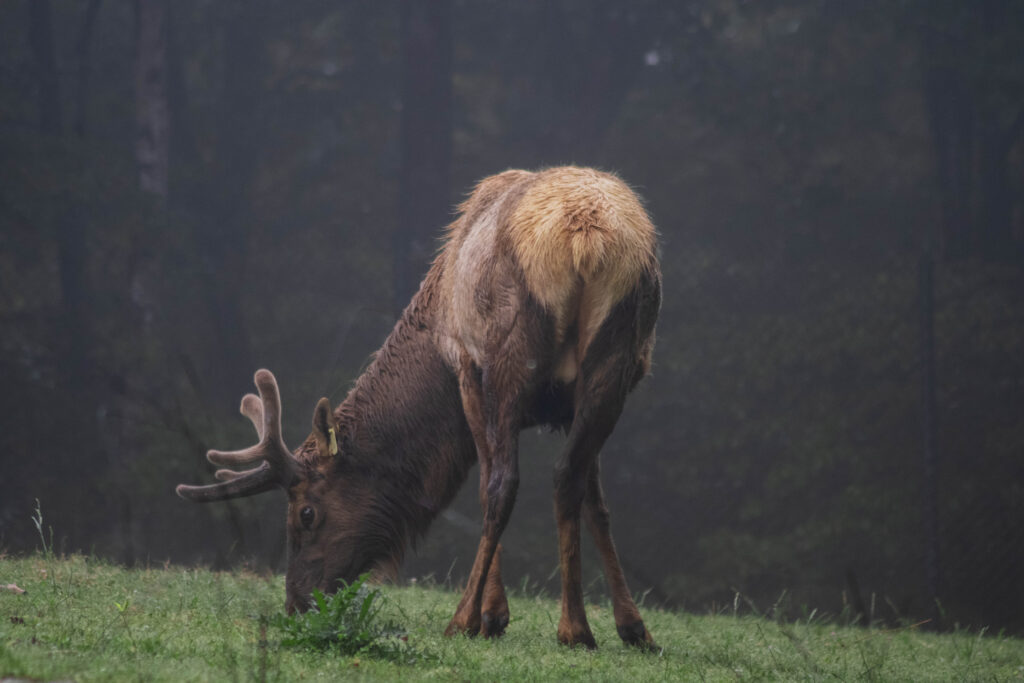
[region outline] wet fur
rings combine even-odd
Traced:
[[[478,456],[459,399],[459,357],[467,352],[460,338],[460,326],[477,323],[473,336],[485,340],[503,335],[512,322],[506,318],[526,311],[532,348],[545,352],[525,361],[536,364],[536,379],[522,411],[520,428],[538,424],[565,429],[573,418],[573,386],[552,376],[560,345],[578,343],[579,331],[559,292],[602,274],[617,295],[627,281],[634,288],[642,277],[647,298],[660,293],[655,232],[635,195],[613,175],[570,167],[535,173],[513,170],[483,180],[460,208],[460,217],[450,226],[444,248],[391,334],[334,415],[339,426],[338,443],[342,457],[333,460],[336,480],[362,482],[372,488],[375,500],[360,518],[361,529],[351,531],[365,536],[366,554],[357,562],[361,571],[375,566],[398,567],[407,547],[426,532],[432,520],[452,501]],[[494,235],[468,273],[454,265],[473,230],[488,211],[494,214]],[[648,370],[653,334],[631,351],[640,362],[629,388]],[[456,308],[466,297],[471,297],[472,313]],[[616,269],[611,275],[600,273],[604,261]],[[657,302],[644,308],[656,315]],[[596,205],[586,203],[596,193]],[[616,200],[624,209],[615,213]],[[310,443],[301,450],[313,453]]]
[[[466,592],[448,631],[499,635],[509,620],[496,557],[501,554],[496,542],[509,519],[518,485],[517,442],[520,429],[537,423],[568,431],[570,444],[556,468],[556,510],[562,547],[564,611],[558,634],[563,643],[593,646],[578,584],[578,533],[581,504],[591,527],[606,535],[597,541],[613,586],[616,623],[627,642],[652,644],[626,588],[607,529],[607,513],[597,480],[596,453],[617,419],[626,395],[648,371],[661,292],[655,231],[634,193],[616,177],[590,169],[563,167],[538,172],[510,171],[483,180],[464,204],[426,278],[372,362],[331,416],[314,415],[314,433],[296,453],[310,471],[289,493],[291,515],[309,501],[321,506],[332,522],[305,544],[297,518],[288,522],[293,556],[289,569],[289,594],[311,590],[313,585],[339,577],[350,581],[365,570],[398,568],[406,551],[454,497],[474,462],[480,462],[484,533]],[[336,425],[339,451],[335,457],[325,453],[327,425]]]

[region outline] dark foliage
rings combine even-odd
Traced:
[[[212,480],[205,450],[249,443],[251,428],[234,411],[257,366],[272,367],[283,384],[287,435],[305,436],[314,399],[327,394],[336,405],[392,326],[397,290],[417,283],[442,222],[475,180],[508,167],[533,168],[571,162],[616,170],[643,195],[662,236],[664,292],[652,377],[640,385],[602,456],[606,495],[631,584],[654,599],[699,610],[733,602],[736,591],[767,605],[786,588],[794,604],[888,620],[931,615],[938,596],[946,623],[1024,627],[1024,295],[1024,8],[1006,0],[830,0],[453,3],[430,17],[412,17],[405,3],[141,1],[137,3],[21,1],[0,4],[0,403],[0,547],[22,551],[38,543],[29,515],[38,497],[56,534],[54,552],[87,549],[129,563],[171,560],[282,567],[285,551],[280,504],[259,500],[189,507],[172,494],[176,482]],[[557,562],[551,530],[551,470],[558,437],[525,435],[517,508],[503,542],[508,583],[544,580]],[[465,575],[480,529],[475,487],[468,485],[404,569],[408,574]],[[929,371],[920,263],[933,256],[933,368]],[[412,59],[418,73],[452,88],[424,92],[407,80]],[[440,197],[419,208],[425,183]],[[166,184],[147,182],[166,161]]]

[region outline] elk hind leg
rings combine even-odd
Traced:
[[[608,363],[579,378],[576,385],[574,417],[565,448],[555,471],[555,513],[558,530],[562,591],[562,611],[558,629],[558,641],[569,646],[581,645],[595,649],[596,644],[586,617],[582,591],[582,575],[580,551],[580,525],[581,509],[588,491],[590,472],[596,465],[599,451],[610,434],[621,412],[628,387],[612,363]]]
[[[610,518],[600,482],[600,460],[595,458],[588,474],[587,487],[584,502],[584,510],[587,523],[603,562],[605,575],[611,595],[614,617],[618,634],[625,644],[651,650],[656,646],[650,633],[646,628],[628,588],[610,531]]]

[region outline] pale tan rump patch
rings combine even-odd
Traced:
[[[507,231],[531,293],[555,317],[558,342],[574,321],[580,323],[576,360],[581,361],[590,342],[614,305],[630,291],[654,259],[656,231],[637,197],[627,185],[613,175],[586,168],[562,167],[540,172],[527,189],[507,223]],[[581,283],[583,288],[581,297],[578,288]]]
[[[445,262],[441,269],[440,296],[449,303],[438,333],[438,347],[451,367],[456,368],[463,353],[483,364],[490,319],[481,302],[506,284],[493,282],[491,266],[502,250],[511,249],[511,257],[520,265],[528,291],[555,319],[555,356],[552,376],[565,383],[574,380],[589,344],[615,304],[631,291],[646,269],[656,268],[656,232],[634,192],[614,175],[586,168],[560,167],[534,173],[513,170],[483,179],[459,209],[460,217],[450,226],[447,244],[438,259]],[[573,339],[566,339],[573,327],[577,332]]]

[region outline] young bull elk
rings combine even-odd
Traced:
[[[333,412],[325,397],[314,408],[311,435],[292,453],[281,439],[279,387],[269,370],[254,375],[260,396],[245,395],[240,410],[255,424],[260,443],[242,451],[207,453],[210,462],[226,467],[255,466],[243,471],[218,469],[216,485],[176,487],[178,495],[197,502],[218,501],[283,488],[288,494],[286,610],[307,609],[313,588],[327,592],[371,569],[398,567],[408,543],[424,533],[435,516],[450,503],[474,462],[479,462],[483,530],[463,596],[445,632],[501,636],[510,618],[500,571],[500,537],[511,515],[518,485],[518,434],[529,425],[546,425],[567,430],[567,442],[555,469],[555,504],[561,567],[562,611],[557,633],[560,643],[597,647],[585,615],[581,584],[580,521],[582,511],[604,562],[618,633],[626,644],[650,648],[654,643],[629,592],[612,539],[599,474],[598,453],[620,415],[627,394],[648,371],[661,295],[656,232],[635,194],[615,176],[585,168],[563,167],[534,172],[511,170],[483,180],[461,207],[443,248],[399,321],[345,400]]]

